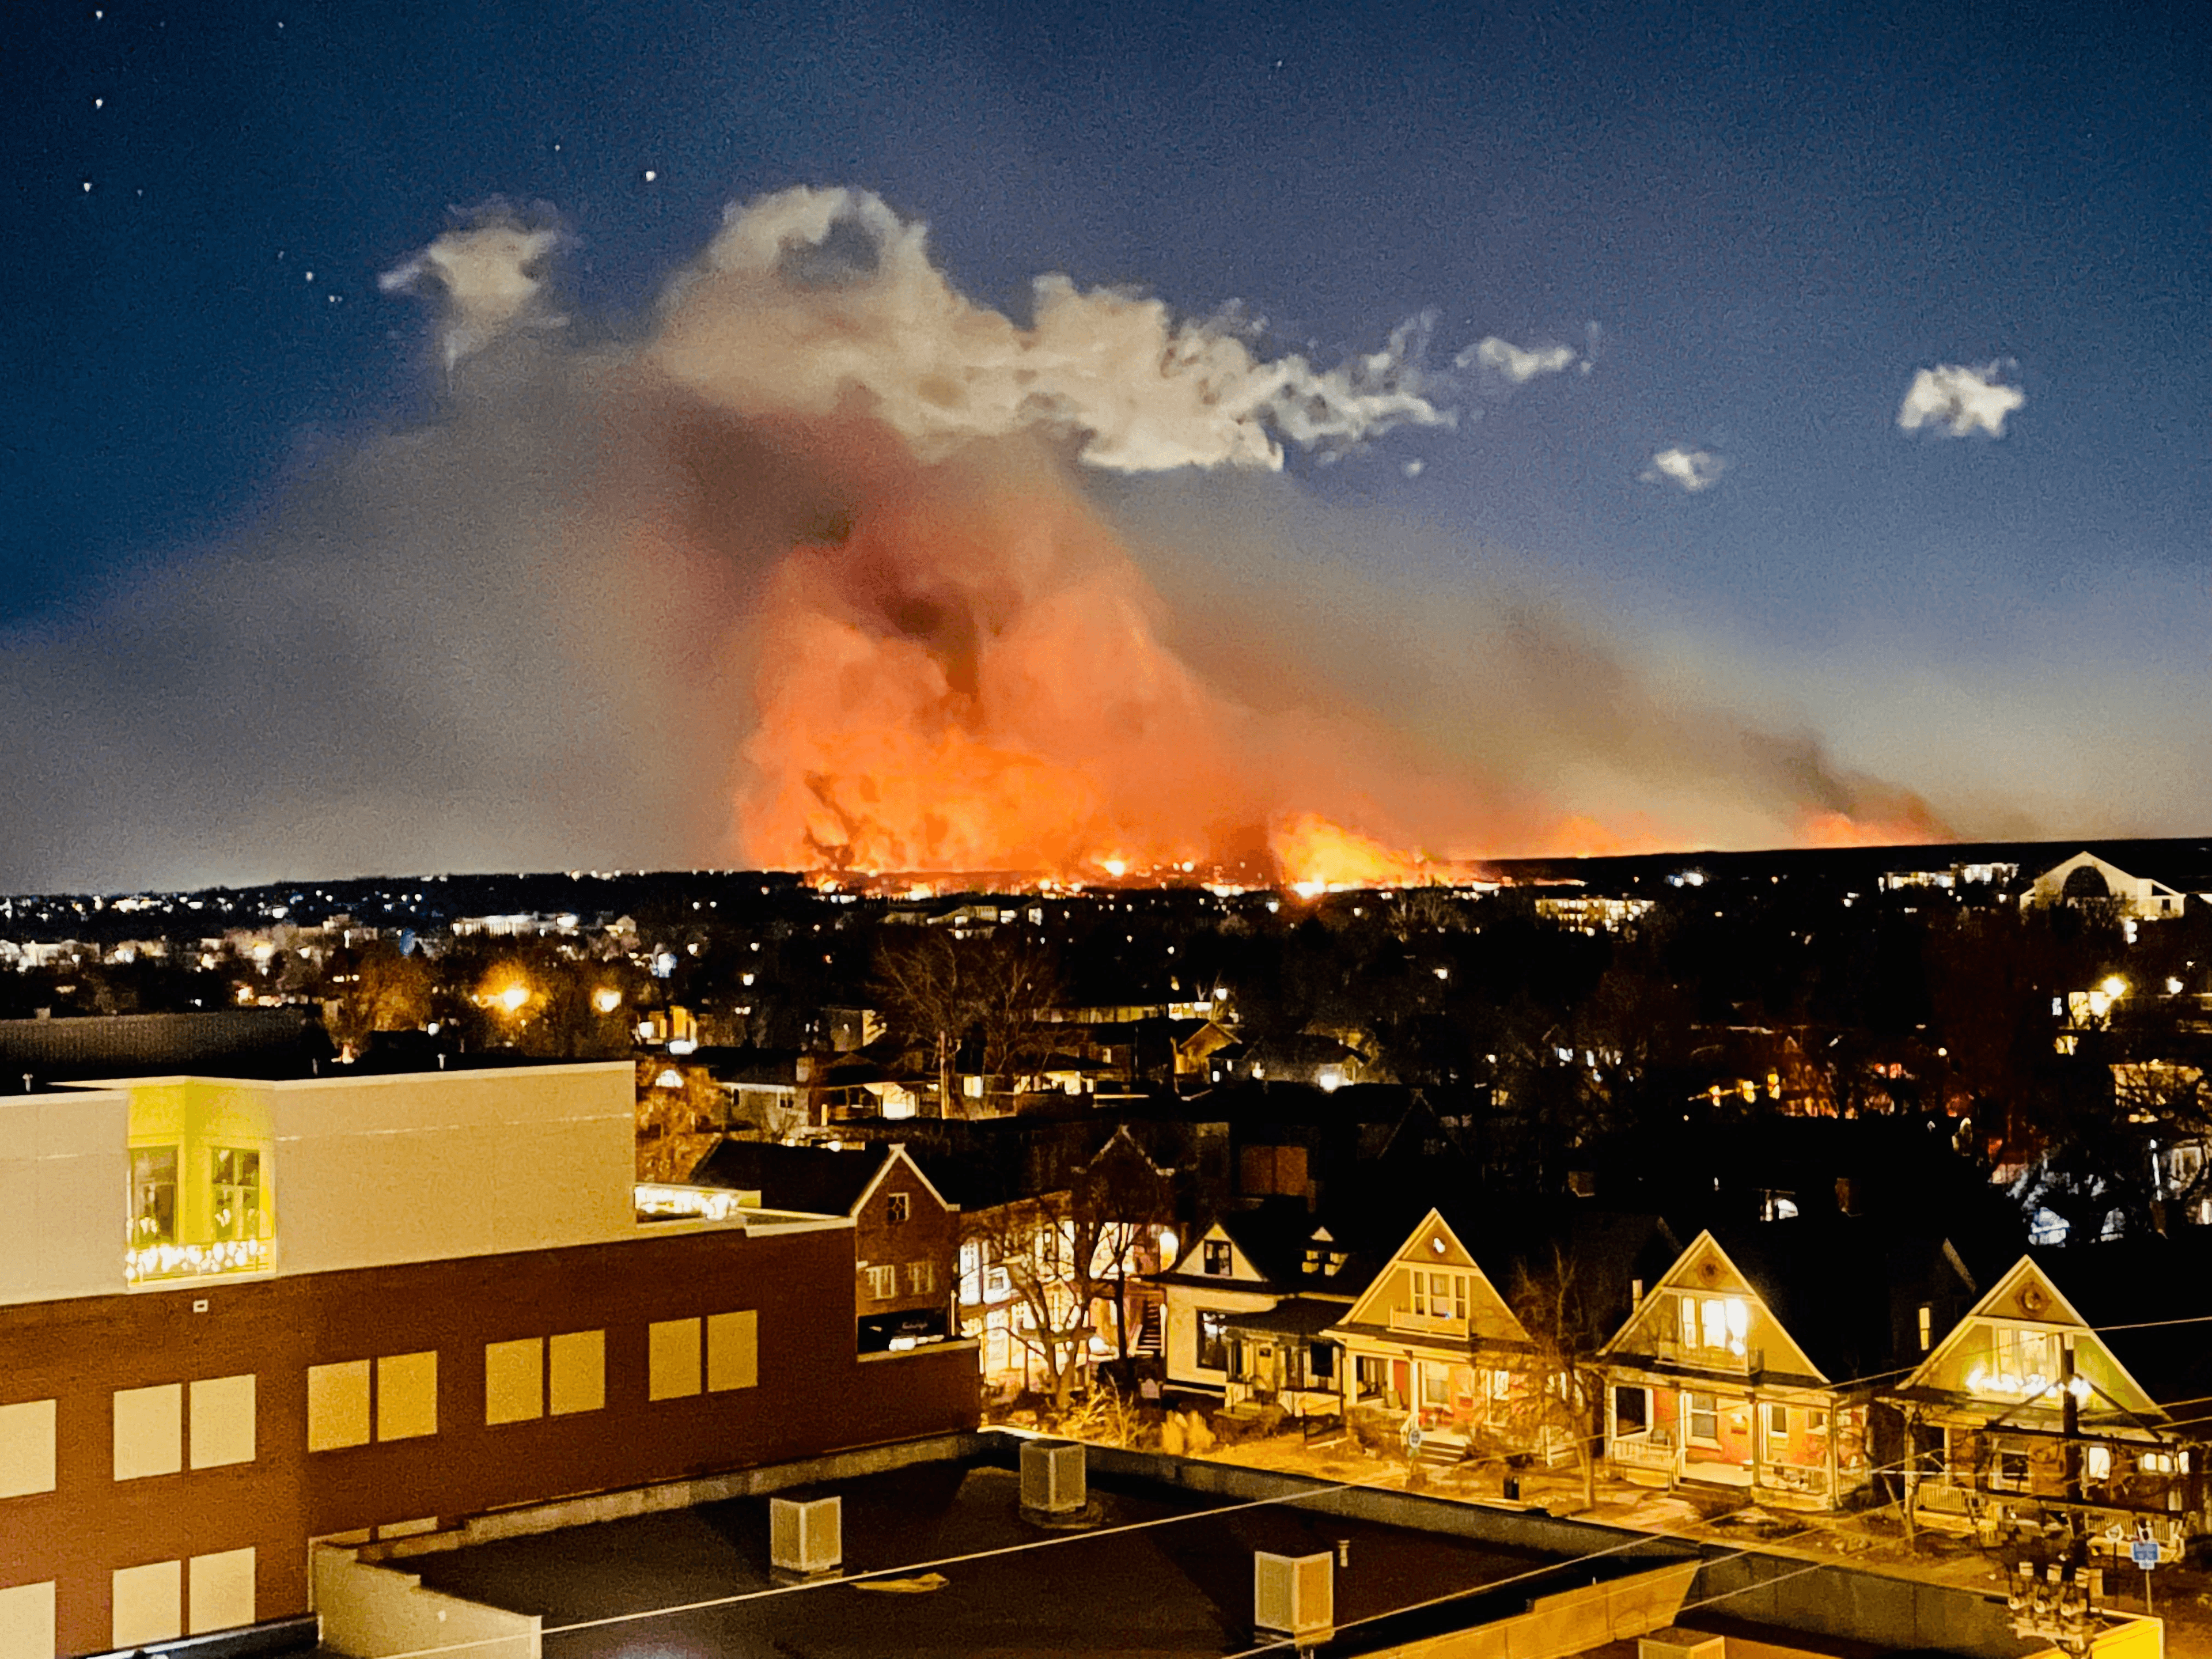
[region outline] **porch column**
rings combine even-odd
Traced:
[[[1829,1431],[1826,1437],[1827,1469],[1829,1479],[1827,1495],[1829,1507],[1840,1507],[1839,1464],[1838,1444],[1841,1437],[1843,1407],[1832,1395],[1827,1414]],[[1868,1445],[1868,1462],[1872,1462],[1871,1446]],[[1872,1425],[1869,1419],[1866,1432],[1870,1437]]]
[[[1748,1394],[1749,1441],[1751,1454],[1751,1486],[1754,1493],[1761,1484],[1761,1474],[1763,1464],[1763,1443],[1765,1425],[1762,1420],[1760,1401],[1758,1395],[1753,1389]]]

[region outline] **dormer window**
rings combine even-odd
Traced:
[[[1333,1251],[1329,1253],[1325,1272],[1328,1276],[1334,1276],[1344,1267],[1348,1258],[1346,1253],[1339,1251]]]
[[[1206,1240],[1202,1243],[1202,1271],[1209,1276],[1231,1276],[1232,1270],[1231,1245],[1227,1241]]]

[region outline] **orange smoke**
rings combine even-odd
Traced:
[[[1425,766],[1371,714],[1303,707],[1273,666],[1248,695],[1202,676],[1164,641],[1162,601],[1126,550],[1041,445],[1007,439],[927,465],[871,422],[774,422],[775,436],[842,492],[817,538],[790,549],[769,573],[751,629],[753,715],[736,813],[741,857],[758,866],[866,875],[981,873],[1082,882],[1156,879],[1165,872],[1234,871],[1310,890],[1472,879],[1480,854],[1622,854],[1685,843],[1638,813],[1615,823],[1549,813],[1468,771]],[[1942,830],[1918,801],[1885,794],[1863,816],[1809,809],[1800,818],[1799,842],[1827,846],[1938,838]]]

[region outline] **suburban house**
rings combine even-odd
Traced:
[[[863,1355],[846,1301],[860,1233],[852,1217],[742,1209],[724,1218],[641,1213],[635,1195],[635,1071],[627,1061],[264,1081],[210,1077],[153,1078],[0,1097],[0,1624],[9,1659],[142,1648],[307,1611],[310,1540],[350,1545],[441,1530],[468,1516],[974,1426],[979,1405],[972,1347],[958,1343]]]
[[[951,1316],[959,1229],[958,1206],[947,1202],[901,1145],[893,1142],[853,1152],[725,1138],[691,1172],[685,1184],[703,1193],[730,1194],[738,1207],[842,1216],[853,1221],[856,1237],[854,1296],[858,1343],[861,1352],[885,1352],[945,1340],[955,1332]]]
[[[1583,1208],[1468,1203],[1428,1210],[1328,1334],[1343,1344],[1342,1395],[1346,1412],[1372,1413],[1393,1431],[1416,1427],[1430,1456],[1478,1456],[1522,1452],[1571,1455],[1580,1423],[1544,1401],[1563,1370],[1580,1369],[1631,1302],[1638,1274],[1656,1274],[1675,1254],[1678,1243],[1657,1218]],[[1523,1294],[1551,1315],[1533,1330],[1515,1309]]]
[[[1966,1264],[1948,1241],[1914,1238],[1840,1219],[1827,1225],[1803,1219],[1705,1231],[1638,1297],[1636,1310],[1603,1349],[1607,1458],[1625,1477],[1664,1486],[1683,1482],[1747,1489],[1764,1502],[1831,1509],[1871,1485],[1881,1465],[1869,1412],[1876,1395],[1948,1327],[1977,1286]]]
[[[1294,1416],[1339,1411],[1336,1340],[1325,1334],[1346,1311],[1371,1261],[1354,1261],[1352,1249],[1300,1204],[1277,1204],[1224,1215],[1192,1239],[1170,1267],[1154,1277],[1164,1303],[1163,1358],[1166,1385],[1172,1389],[1220,1396],[1228,1407],[1272,1402]]]
[[[1908,1447],[1903,1497],[1915,1523],[1996,1536],[2080,1514],[2088,1532],[2122,1550],[2146,1525],[2174,1551],[2212,1529],[2206,1464],[2212,1442],[2212,1253],[2201,1242],[2145,1238],[2071,1250],[2034,1251],[2019,1259],[1885,1397],[1903,1415]]]

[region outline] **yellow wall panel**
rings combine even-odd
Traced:
[[[605,1406],[605,1333],[601,1329],[557,1334],[549,1339],[550,1410],[555,1415],[599,1410]]]
[[[653,1401],[694,1395],[701,1392],[701,1321],[694,1318],[652,1323],[649,1327],[648,1396]]]
[[[377,1362],[377,1439],[386,1441],[434,1435],[437,1431],[437,1353],[432,1351],[379,1358]]]
[[[181,1613],[182,1561],[172,1560],[114,1571],[112,1580],[112,1646],[120,1650],[174,1638],[183,1634]]]
[[[47,1400],[0,1406],[0,1498],[49,1492],[55,1490],[55,1401]],[[0,1649],[0,1659],[5,1659],[4,1649]]]
[[[362,1445],[370,1441],[369,1362],[365,1359],[308,1368],[308,1449],[313,1452]]]
[[[188,1583],[189,1632],[193,1635],[235,1628],[254,1622],[256,1612],[255,1580],[255,1551],[250,1547],[191,1558],[189,1564]]]
[[[172,1384],[115,1392],[113,1398],[113,1479],[122,1480],[177,1473],[182,1467],[182,1384]]]
[[[194,1469],[249,1462],[256,1458],[256,1377],[252,1373],[227,1377],[197,1381],[191,1383],[189,1423],[191,1465]]]
[[[488,1344],[485,1350],[486,1424],[497,1425],[538,1419],[543,1413],[543,1340],[536,1338]]]
[[[707,1388],[713,1392],[752,1388],[757,1384],[757,1311],[748,1310],[710,1316],[707,1322]]]
[[[49,1582],[0,1589],[0,1659],[54,1659],[56,1650],[55,1585]]]

